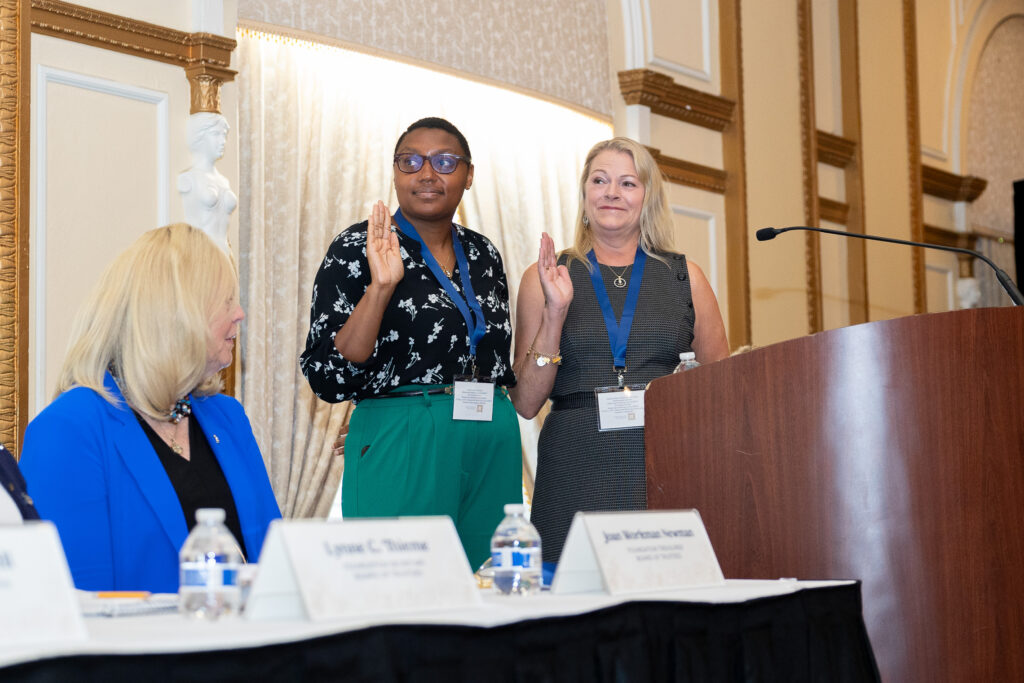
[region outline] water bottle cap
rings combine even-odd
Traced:
[[[225,511],[221,508],[201,508],[196,510],[196,520],[198,524],[211,523],[222,523],[225,519]]]
[[[695,360],[695,352],[691,351],[687,352],[683,352],[679,354],[680,361]]]
[[[505,515],[519,514],[520,515],[524,514],[525,510],[525,506],[522,504],[510,504],[512,503],[504,505],[504,511]]]

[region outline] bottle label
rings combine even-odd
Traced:
[[[209,562],[183,562],[180,566],[180,583],[183,588],[226,588],[237,587],[238,565],[231,563]]]
[[[495,569],[502,568],[504,569],[517,567],[524,569],[539,569],[541,566],[540,548],[535,548],[511,547],[505,547],[492,549],[492,564]]]

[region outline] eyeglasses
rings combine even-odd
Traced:
[[[428,160],[433,170],[438,173],[447,175],[453,173],[456,169],[460,160],[470,165],[471,161],[469,157],[446,153],[440,153],[427,156],[411,153],[400,153],[395,155],[394,162],[400,171],[407,174],[416,173],[422,168],[424,160]]]

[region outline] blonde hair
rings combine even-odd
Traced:
[[[237,296],[237,274],[232,260],[207,234],[189,225],[180,223],[146,232],[107,268],[75,317],[65,358],[58,381],[56,395],[76,386],[91,388],[113,404],[116,399],[104,386],[104,375],[111,366],[116,369],[118,384],[128,403],[138,411],[156,419],[165,419],[177,400],[190,392],[200,395],[216,394],[222,387],[218,372],[206,378],[211,318],[226,298]]]
[[[640,247],[650,256],[665,261],[657,254],[671,250],[672,219],[662,174],[654,159],[644,146],[629,138],[617,137],[595,144],[588,153],[580,180],[579,207],[576,220],[574,244],[564,252],[571,258],[579,259],[590,268],[586,254],[594,247],[593,231],[583,222],[587,181],[595,158],[599,154],[606,151],[614,151],[629,154],[633,160],[639,181],[644,185],[645,192],[640,217]]]

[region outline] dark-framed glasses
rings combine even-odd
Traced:
[[[468,165],[472,161],[469,157],[448,153],[440,153],[428,156],[412,153],[400,153],[395,155],[394,162],[401,172],[409,174],[418,172],[422,167],[425,160],[429,162],[434,171],[440,174],[450,174],[455,171],[460,160]]]

